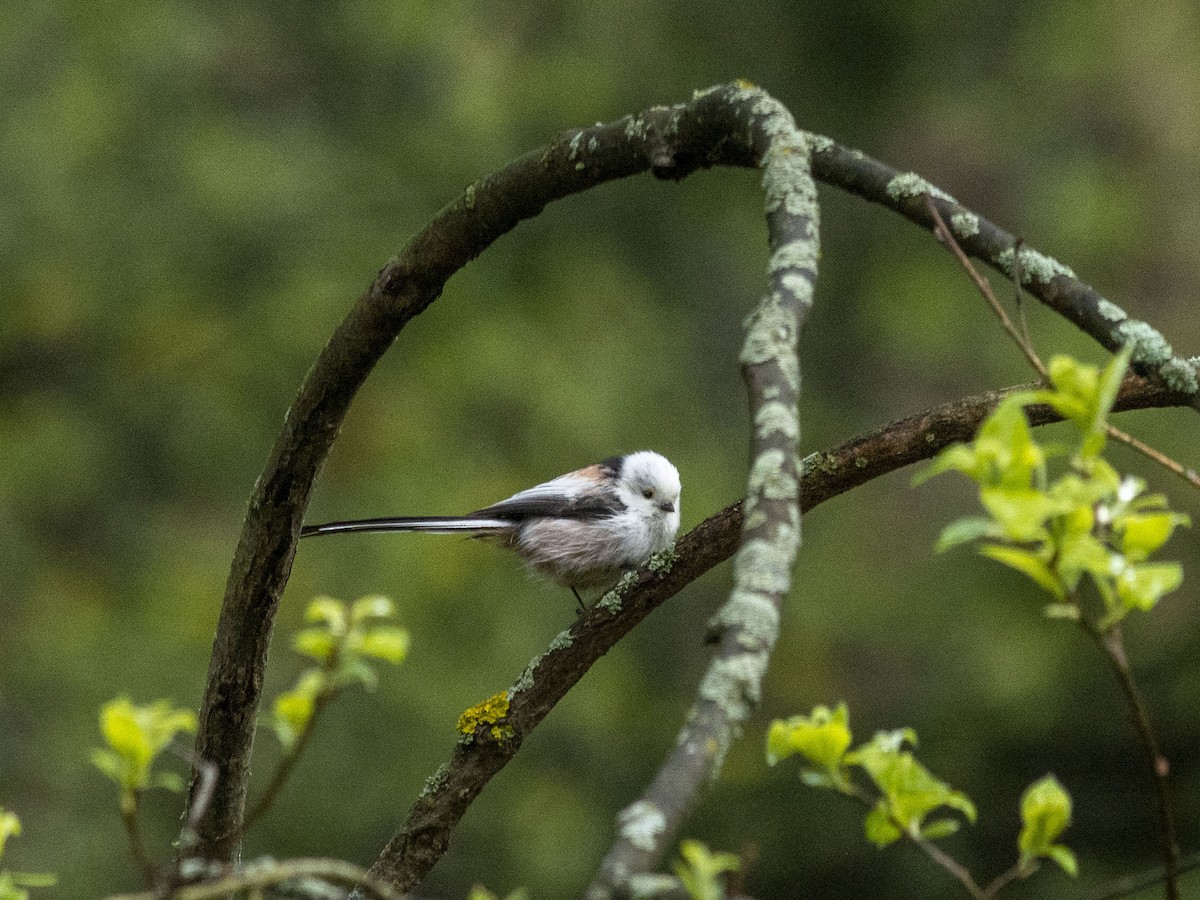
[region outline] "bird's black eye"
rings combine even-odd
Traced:
[[[650,488],[644,488],[642,491],[642,496],[647,499],[653,498],[654,494],[654,490]]]

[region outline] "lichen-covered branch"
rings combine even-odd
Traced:
[[[503,722],[511,728],[505,740],[493,740],[485,730],[456,746],[451,757],[427,783],[397,834],[390,840],[371,869],[372,876],[404,892],[414,888],[446,850],[455,827],[486,784],[515,755],[522,742],[597,660],[653,610],[736,551],[743,525],[742,503],[735,503],[710,517],[678,541],[673,558],[644,567],[618,591],[580,617],[531,663],[507,692],[509,705]],[[1028,389],[1028,385],[949,403],[890,424],[831,449],[810,454],[800,463],[800,500],[803,513],[847,491],[910,464],[930,458],[954,442],[971,440],[981,423],[1009,391]],[[1113,409],[1124,410],[1187,405],[1187,398],[1132,373],[1126,377]],[[1038,425],[1061,420],[1048,406],[1027,407],[1031,421]]]
[[[929,195],[964,251],[1012,278],[1016,237],[956,201],[953,197],[914,173],[900,173],[856,150],[845,148],[826,138],[814,138],[813,171],[816,178],[895,211],[931,232],[935,226],[923,199]],[[1146,322],[1132,318],[1123,309],[1080,280],[1064,264],[1029,247],[1021,247],[1018,263],[1023,286],[1034,296],[1114,353],[1129,344],[1133,347],[1132,365],[1144,374],[1160,380],[1166,388],[1189,396],[1189,405],[1200,411],[1200,401],[1195,362],[1179,357],[1159,331]]]
[[[718,772],[728,748],[760,699],[762,679],[778,636],[781,605],[790,588],[792,569],[800,541],[800,485],[798,396],[800,387],[799,332],[812,303],[819,251],[817,190],[811,174],[811,150],[807,136],[799,132],[786,109],[762,92],[746,90],[738,101],[751,104],[753,133],[760,152],[770,248],[768,292],[747,320],[741,360],[751,411],[750,467],[741,540],[734,567],[734,585],[730,598],[715,617],[713,629],[717,647],[675,746],[644,793],[618,815],[618,834],[586,894],[589,900],[605,900],[623,890],[631,878],[657,869],[700,791]]]

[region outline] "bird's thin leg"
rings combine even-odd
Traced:
[[[569,587],[578,604],[577,615],[580,616],[586,612],[586,608],[578,592],[575,587],[572,585]]]

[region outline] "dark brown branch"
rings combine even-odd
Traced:
[[[413,889],[447,849],[452,833],[476,796],[516,753],[522,742],[593,664],[653,610],[710,569],[734,555],[742,526],[741,503],[732,504],[703,522],[677,542],[675,564],[668,570],[641,569],[617,608],[597,606],[585,613],[542,655],[535,659],[512,689],[507,722],[513,735],[502,743],[478,736],[473,742],[457,744],[450,759],[427,784],[402,825],[371,868],[372,875],[404,892]],[[981,422],[1009,391],[1028,389],[1027,385],[949,403],[890,424],[829,450],[811,454],[801,462],[800,505],[804,513],[832,498],[900,468],[931,457],[954,442],[972,440]],[[1132,373],[1126,378],[1114,407],[1117,411],[1187,405],[1189,399]],[[1028,407],[1030,419],[1038,425],[1061,420],[1047,406]]]

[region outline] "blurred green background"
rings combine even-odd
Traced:
[[[0,5],[0,717],[0,804],[21,814],[27,833],[9,846],[6,865],[62,875],[48,896],[90,896],[137,887],[109,785],[88,764],[100,703],[120,693],[198,706],[215,619],[245,502],[300,379],[336,322],[392,252],[468,183],[567,128],[690,97],[691,90],[743,76],[774,92],[805,127],[922,174],[1160,327],[1185,355],[1200,352],[1194,288],[1200,280],[1200,18],[1194,3],[964,4],[933,0],[708,3],[614,2],[17,2]],[[985,880],[1012,862],[1020,790],[1050,770],[1075,794],[1080,885],[1048,870],[1013,896],[1071,896],[1158,861],[1145,767],[1116,690],[1093,647],[1067,626],[1045,622],[1025,581],[965,551],[938,558],[930,550],[941,525],[971,508],[967,486],[945,479],[912,491],[907,470],[831,502],[808,517],[795,585],[762,707],[685,830],[716,848],[758,852],[745,884],[755,896],[952,896],[956,887],[909,849],[867,846],[858,809],[803,789],[792,770],[765,768],[761,743],[770,718],[846,699],[859,737],[902,724],[917,728],[926,764],[980,803],[980,822],[945,843]],[[741,319],[765,285],[761,196],[754,173],[717,170],[671,185],[643,177],[564,201],[508,236],[452,280],[442,299],[407,329],[362,391],[319,484],[310,519],[464,511],[610,453],[654,447],[682,470],[685,529],[739,496],[745,468],[745,404],[736,361]],[[452,539],[376,535],[303,545],[278,622],[284,637],[313,594],[393,596],[415,646],[375,695],[350,694],[331,711],[276,809],[250,836],[246,853],[337,855],[368,864],[452,744],[457,713],[507,685],[572,617],[572,599],[488,548]],[[706,661],[704,625],[730,584],[724,565],[674,599],[596,666],[479,799],[421,893],[455,898],[477,879],[500,891],[527,884],[535,899],[577,895],[609,844],[614,813],[635,796],[671,746]],[[892,214],[823,188],[823,256],[816,307],[804,337],[803,448],[816,450],[935,403],[1030,376],[945,250]],[[1194,529],[1168,546],[1192,573],[1182,590],[1128,628],[1130,651],[1174,770],[1184,850],[1200,847],[1200,558]],[[1121,416],[1120,424],[1196,466],[1196,415],[1172,410]],[[1042,310],[1030,311],[1037,346],[1100,360],[1100,351]],[[147,802],[144,831],[160,855],[176,832],[179,799],[165,794]],[[1145,475],[1200,521],[1197,496],[1119,448],[1116,464]],[[269,694],[286,687],[301,665],[280,640],[270,664]],[[256,775],[268,776],[278,745],[260,731]]]

